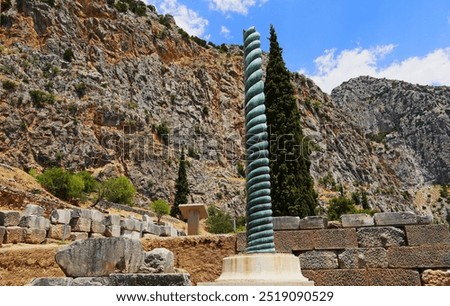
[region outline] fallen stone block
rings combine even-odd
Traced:
[[[104,235],[107,237],[120,237],[121,233],[121,229],[120,225],[113,225],[109,226],[106,226]]]
[[[93,222],[97,222],[102,223],[105,219],[105,215],[99,211],[94,209],[91,209],[91,219]]]
[[[59,277],[57,278],[36,278],[31,281],[28,285],[31,286],[69,286],[73,283],[73,278],[67,277]]]
[[[405,236],[404,231],[398,228],[392,227],[375,227],[371,228],[370,227],[366,228],[358,228],[357,233],[358,246],[363,248],[378,247],[384,247],[401,246],[405,245]]]
[[[10,226],[12,227],[6,227],[6,232],[4,238],[4,243],[6,244],[13,243],[11,244],[23,243],[25,239],[25,235],[26,229],[22,227],[14,226]]]
[[[20,212],[16,211],[0,211],[0,226],[4,226],[9,227],[14,226],[18,226],[21,218]]]
[[[67,240],[71,239],[71,234],[72,234],[71,230],[71,226],[67,224],[54,224],[56,225],[51,225],[51,226],[47,234],[47,237],[52,239],[59,240]]]
[[[349,227],[357,227],[374,226],[374,221],[373,217],[367,214],[347,214],[341,216],[341,221],[342,227],[346,228]]]
[[[422,269],[435,268],[450,268],[450,245],[434,245],[432,246],[423,246],[401,247],[392,247],[387,250],[388,263],[390,268]]]
[[[92,221],[91,224],[91,232],[101,234],[103,235],[105,233],[106,227],[102,222]]]
[[[75,242],[58,250],[55,256],[56,261],[66,275],[71,277],[92,276],[107,276],[113,273],[137,273],[143,262],[144,256],[141,244],[139,240],[129,239],[122,237],[114,237],[105,239],[88,239]]]
[[[338,269],[338,264],[337,253],[334,251],[307,251],[299,255],[301,269],[317,270],[318,269]]]
[[[138,240],[141,238],[140,233],[135,231],[125,230],[122,229],[121,232],[121,236],[127,238],[135,240],[137,239]]]
[[[411,212],[388,212],[384,213],[375,213],[374,216],[374,220],[376,225],[379,226],[399,226],[404,225],[417,224],[417,216],[415,213]]]
[[[73,231],[82,232],[89,232],[91,229],[91,219],[81,217],[79,218],[72,218],[70,224],[71,227]]]
[[[25,232],[25,243],[32,244],[40,244],[45,241],[47,233],[48,232],[44,229],[28,228],[27,228]]]
[[[407,245],[412,246],[428,245],[441,244],[450,245],[450,232],[447,225],[442,224],[437,225],[417,225],[405,226],[406,237],[407,239]]]
[[[44,208],[41,207],[37,205],[32,204],[28,204],[25,208],[23,214],[25,216],[33,216],[31,215],[38,216],[43,216],[45,211]]]
[[[0,245],[2,245],[4,238],[4,237],[6,233],[6,228],[4,226],[0,226]]]
[[[62,209],[56,209],[52,211],[50,218],[51,223],[54,224],[69,224],[71,219],[71,212],[70,210]]]
[[[344,269],[353,269],[376,268],[387,268],[388,266],[386,249],[379,247],[375,248],[365,248],[347,249],[343,251],[338,254],[339,268]]]
[[[436,270],[428,269],[424,271],[423,271],[421,276],[422,284],[425,286],[450,286],[450,270]]]
[[[337,249],[341,249],[354,248],[358,247],[356,232],[355,228],[347,228],[343,229],[330,229],[318,230],[314,231],[315,235],[314,248],[318,250],[322,250],[329,249],[327,250]]]
[[[50,220],[46,219],[45,217],[33,215],[29,215],[31,216],[23,216],[19,222],[19,226],[27,228],[32,228],[37,229],[48,230],[50,227]]]
[[[327,228],[328,224],[328,220],[325,218],[317,216],[309,216],[302,218],[299,222],[299,228],[302,229],[322,229]]]
[[[71,232],[70,236],[70,240],[75,241],[80,240],[84,240],[89,238],[89,236],[87,232]]]
[[[174,254],[170,250],[163,248],[157,248],[149,252],[144,252],[144,258],[143,263],[139,270],[139,273],[175,273],[174,262]]]
[[[105,217],[104,224],[107,226],[120,226],[120,217],[121,216],[112,214],[113,215],[108,215]]]
[[[300,219],[299,217],[281,216],[283,217],[273,217],[273,230],[294,230],[299,229],[299,225]]]

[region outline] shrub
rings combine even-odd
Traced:
[[[158,220],[157,218],[157,223],[160,223],[161,217],[170,213],[170,208],[169,204],[165,201],[161,199],[157,199],[157,200],[153,202],[150,206],[150,208],[156,213]]]
[[[163,122],[157,126],[156,131],[158,135],[165,144],[168,144],[169,142],[169,138],[170,130],[166,122]]]
[[[329,220],[336,220],[340,219],[341,215],[346,214],[356,213],[357,211],[354,202],[350,199],[347,198],[343,196],[339,196],[341,197],[336,197],[331,199],[330,204],[328,208],[328,213],[327,213]]]
[[[102,185],[100,198],[103,197],[111,202],[120,203],[129,205],[133,205],[133,198],[136,193],[136,189],[126,176],[121,176],[121,177],[109,179],[103,182]]]
[[[67,48],[69,49],[66,49],[63,55],[63,59],[64,61],[71,62],[74,58],[74,54],[72,49],[71,48]]]
[[[68,185],[68,198],[71,199],[79,199],[82,197],[85,187],[84,182],[82,177],[77,175],[73,175],[69,174]]]
[[[219,234],[221,234],[233,232],[233,225],[231,217],[228,213],[225,213],[220,210],[216,207],[215,206],[211,206],[209,207],[208,208],[208,212],[209,216],[206,221],[206,225],[210,233]]]
[[[8,91],[14,91],[17,87],[17,83],[15,83],[15,82],[8,79],[4,80],[3,80],[2,84],[3,88],[4,89]]]
[[[37,181],[48,191],[52,194],[61,199],[65,200],[69,200],[69,194],[73,194],[69,189],[70,173],[59,167],[56,167],[45,170],[42,174],[37,176]]]
[[[239,161],[236,165],[237,170],[238,174],[242,177],[245,177],[246,175],[246,171],[244,165]]]
[[[85,95],[87,87],[85,83],[83,82],[81,82],[74,85],[75,89],[75,91],[77,95],[80,99]]]
[[[90,193],[96,191],[98,184],[94,177],[88,172],[86,171],[80,171],[82,172],[78,172],[75,176],[76,176],[82,179],[84,186],[83,192]]]
[[[204,40],[196,36],[192,36],[192,38],[196,44],[197,43],[200,46],[207,49],[209,48],[207,42]]]
[[[0,11],[4,11],[5,12],[10,9],[12,5],[11,4],[11,0],[3,0],[2,2],[1,0],[0,7],[1,5],[1,9]]]
[[[56,6],[55,5],[55,0],[43,0],[41,1],[47,4],[52,7]]]
[[[45,104],[51,104],[55,103],[56,99],[54,95],[50,93],[44,91],[38,90],[30,90],[29,93],[32,101],[37,107],[41,107]]]

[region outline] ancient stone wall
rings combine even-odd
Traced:
[[[284,217],[274,218],[276,252],[292,253],[299,257],[303,275],[314,281],[316,285],[365,286],[446,285],[450,284],[450,245],[450,231],[446,225],[428,224],[432,220],[419,217],[412,213],[400,212],[392,213],[378,213],[372,217],[368,215],[343,215],[340,223],[328,223],[325,219],[318,217],[308,217],[301,220],[297,217]],[[237,252],[243,252],[245,248],[245,233],[239,233],[237,239]]]

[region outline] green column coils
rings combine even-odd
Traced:
[[[269,147],[265,110],[264,84],[262,80],[262,65],[260,35],[253,26],[244,32],[245,81],[245,108],[246,130],[247,190],[247,244],[246,253],[274,253],[275,249],[274,242],[270,190]]]

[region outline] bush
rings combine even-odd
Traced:
[[[30,90],[29,93],[32,101],[37,107],[41,107],[45,104],[51,104],[55,103],[56,99],[54,95],[50,93],[44,91],[38,90]]]
[[[339,220],[342,214],[349,214],[356,213],[357,211],[354,203],[353,200],[347,198],[343,196],[339,196],[341,197],[336,197],[331,199],[330,204],[328,208],[328,213],[327,213],[329,220]]]
[[[3,80],[2,84],[3,88],[4,89],[8,91],[14,91],[17,87],[17,83],[15,83],[15,82],[8,79],[4,80]]]
[[[245,177],[246,175],[246,171],[244,165],[239,161],[236,166],[238,174],[242,177]]]
[[[158,220],[157,218],[157,223],[160,223],[162,216],[167,215],[170,213],[170,208],[169,204],[165,201],[161,199],[157,199],[157,200],[153,202],[150,206],[150,208],[156,213]]]
[[[71,48],[67,48],[69,49],[66,49],[63,55],[63,60],[69,62],[71,62],[74,58],[74,54]]]
[[[56,6],[55,5],[55,0],[43,0],[41,1],[47,4],[52,7]]]
[[[129,205],[133,205],[133,198],[136,193],[136,189],[126,176],[121,176],[121,177],[109,179],[103,182],[101,190],[100,198],[104,197],[107,200],[111,202],[120,203]]]
[[[158,135],[165,144],[168,144],[169,142],[169,138],[170,130],[165,121],[157,126],[156,131]]]
[[[128,9],[128,5],[125,3],[121,1],[120,1],[115,4],[115,8],[118,9],[116,10],[122,13],[126,13]]]
[[[216,234],[221,234],[233,232],[233,224],[231,216],[227,213],[223,212],[214,206],[210,206],[208,209],[209,216],[206,221],[206,225],[209,232]]]
[[[77,95],[80,99],[85,95],[87,87],[85,83],[83,82],[81,82],[74,85],[75,89],[75,91]]]
[[[3,2],[2,0],[0,4],[1,8],[0,11],[5,12],[10,9],[12,5],[11,4],[11,0],[3,0]]]
[[[97,190],[98,184],[94,177],[88,172],[86,171],[81,171],[76,174],[76,176],[81,178],[84,184],[84,188],[83,191],[87,193],[89,193],[93,192]]]

